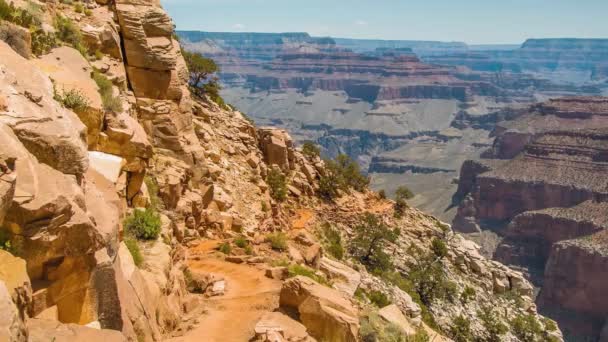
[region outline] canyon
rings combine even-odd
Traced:
[[[608,99],[601,97],[565,97],[532,106],[519,114],[497,125],[493,133],[495,139],[492,148],[483,153],[479,159],[467,161],[463,164],[458,190],[454,197],[459,197],[460,205],[453,225],[456,230],[471,233],[491,230],[500,237],[494,252],[494,258],[506,264],[524,267],[541,289],[537,301],[541,311],[557,320],[568,336],[591,336],[594,341],[606,337],[601,335],[608,316],[608,309],[597,289],[606,287],[606,230],[607,190],[605,178],[607,149]]]
[[[505,328],[499,334],[502,341],[520,341],[528,331],[517,322],[534,321],[534,339],[563,342],[562,334],[555,322],[539,314],[532,298],[533,287],[522,273],[481,255],[480,248],[437,218],[412,207],[404,207],[361,184],[331,182],[331,177],[366,179],[353,164],[337,166],[300,147],[285,129],[257,126],[248,117],[190,83],[201,57],[184,51],[174,32],[174,23],[157,1],[130,0],[75,2],[18,2],[10,5],[0,0],[0,237],[0,340],[13,342],[64,341],[335,341],[384,340],[386,336],[449,342],[464,320],[469,335],[481,338],[492,334],[486,320],[498,321]],[[491,90],[483,81],[458,80],[447,68],[429,66],[408,53],[393,60],[407,62],[408,67],[386,66],[384,58],[369,60],[345,52],[338,58],[344,67],[358,69],[369,83],[386,72],[402,78],[436,77],[450,85],[371,92],[380,98],[440,97],[438,105],[456,107],[462,96]],[[381,246],[375,237],[370,247],[379,263],[354,251],[373,229],[382,233]],[[336,128],[345,137],[377,139],[391,143],[388,135]],[[440,133],[412,131],[404,140],[433,137],[443,141],[454,135],[449,128]],[[419,260],[430,260],[434,278],[421,271]],[[302,62],[298,57],[275,64],[276,70]],[[428,282],[442,290],[430,294],[419,289]],[[402,163],[399,158],[385,158],[377,164]],[[354,93],[369,96],[370,90],[361,85]],[[329,40],[313,40],[316,45],[331,45]]]
[[[606,182],[606,120],[608,79],[606,72],[608,39],[531,39],[518,46],[470,46],[460,43],[366,40],[310,37],[306,34],[274,34],[270,37],[232,33],[230,39],[215,33],[179,32],[185,47],[215,58],[222,68],[223,93],[229,102],[246,112],[256,121],[290,130],[298,142],[315,141],[329,158],[343,152],[355,158],[372,179],[372,187],[392,193],[399,185],[406,184],[417,195],[408,203],[453,224],[454,229],[480,244],[484,255],[523,271],[536,287],[536,302],[541,312],[558,321],[568,341],[608,339],[608,312],[601,291],[606,285]]]
[[[223,95],[231,104],[247,113],[258,123],[283,127],[292,132],[296,141],[314,141],[322,146],[326,157],[345,153],[356,159],[372,178],[372,187],[392,193],[399,185],[406,184],[417,194],[412,204],[447,221],[454,219],[457,210],[450,197],[456,192],[460,166],[466,160],[479,156],[493,141],[488,135],[499,121],[526,106],[554,97],[573,95],[599,95],[606,90],[606,77],[589,77],[588,70],[602,67],[604,50],[603,41],[539,41],[518,46],[469,46],[463,43],[366,40],[312,37],[305,33],[266,34],[260,33],[220,33],[177,31],[187,49],[200,52],[216,60],[221,68],[220,78],[224,84]],[[523,66],[518,68],[479,68],[454,56],[482,54],[493,63],[506,63],[501,56],[512,54]],[[573,83],[553,77],[561,71],[588,75],[583,81],[579,76]],[[579,60],[585,56],[585,63],[572,63],[566,61]],[[517,52],[532,50],[536,53]],[[537,65],[527,69],[524,65]],[[555,65],[553,72],[547,68]]]

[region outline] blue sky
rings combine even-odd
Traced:
[[[184,30],[263,32],[308,32],[312,35],[357,38],[400,39],[459,41],[476,44],[499,43],[521,43],[527,38],[571,37],[608,38],[608,0],[384,0],[164,0],[160,1],[173,17],[178,28]]]

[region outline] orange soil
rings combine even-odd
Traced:
[[[308,209],[300,209],[296,211],[297,217],[292,223],[292,229],[305,229],[310,222],[311,221],[312,221],[315,215],[314,212]]]

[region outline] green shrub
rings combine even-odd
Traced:
[[[253,255],[254,253],[253,247],[249,244],[244,247],[245,253],[247,255]]]
[[[477,313],[478,318],[480,319],[485,331],[484,332],[484,337],[483,341],[490,342],[499,342],[503,339],[501,336],[507,333],[509,329],[500,319],[494,311],[492,306],[488,305],[484,305]]]
[[[383,189],[379,191],[378,194],[380,198],[381,199],[385,199],[387,198],[386,193],[384,189]]]
[[[472,288],[468,286],[466,286],[461,295],[460,298],[462,304],[466,304],[476,299],[476,291]]]
[[[58,39],[70,45],[77,50],[84,56],[87,57],[88,51],[83,42],[82,35],[79,28],[73,23],[71,19],[60,15],[56,15],[54,19],[54,24],[56,32],[55,34]]]
[[[202,99],[206,95],[214,102],[224,109],[228,109],[228,107],[223,99],[220,95],[221,86],[220,86],[218,77],[214,76],[220,71],[219,67],[212,59],[204,57],[199,53],[182,50],[182,54],[185,60],[190,73],[189,84],[190,89],[193,94]]]
[[[248,242],[246,238],[242,236],[238,236],[234,241],[234,243],[237,247],[242,248],[244,248],[248,246]]]
[[[262,201],[261,204],[261,208],[262,212],[268,212],[269,210],[267,203],[264,201]]]
[[[218,248],[219,251],[224,254],[230,254],[232,251],[232,247],[230,243],[226,242],[220,244]]]
[[[381,308],[385,307],[391,304],[391,302],[387,296],[383,293],[379,291],[372,290],[366,295],[371,302],[378,307]]]
[[[383,279],[387,282],[396,286],[410,295],[415,302],[420,306],[421,310],[421,315],[422,319],[427,325],[436,330],[440,330],[440,329],[428,307],[422,301],[419,294],[416,291],[414,283],[411,280],[404,277],[398,272],[386,272],[381,275]]]
[[[436,238],[434,239],[433,239],[431,248],[436,257],[440,258],[444,258],[448,253],[448,249],[444,241],[440,239]]]
[[[285,233],[281,232],[278,232],[267,235],[267,240],[270,244],[272,249],[279,251],[283,251],[287,250],[287,237]]]
[[[416,292],[419,296],[421,300],[426,306],[430,306],[435,299],[454,301],[457,296],[457,289],[456,284],[450,281],[446,272],[443,266],[434,253],[427,253],[414,246],[410,248],[416,260],[410,264],[410,271],[408,278],[412,283]]]
[[[535,342],[540,341],[543,333],[542,327],[534,315],[530,314],[523,314],[519,315],[511,321],[511,332],[518,338],[523,342]]]
[[[132,214],[125,219],[124,226],[127,233],[141,240],[154,240],[158,238],[161,230],[161,222],[160,215],[152,208],[148,208],[144,210],[134,210]]]
[[[104,75],[98,72],[93,72],[93,78],[98,86],[102,101],[104,110],[111,112],[116,113],[122,112],[123,109],[122,104],[120,97],[114,95],[112,82]]]
[[[312,279],[318,283],[327,286],[331,285],[325,278],[315,273],[315,271],[305,266],[297,264],[293,264],[288,266],[288,270],[289,274],[288,277],[303,276]]]
[[[134,263],[137,267],[141,267],[143,264],[144,259],[139,247],[137,240],[130,236],[126,236],[128,237],[125,237],[124,242],[129,251],[133,258]]]
[[[544,317],[542,317],[541,320],[545,328],[545,330],[550,332],[557,331],[558,329],[556,322],[548,318]]]
[[[72,110],[77,113],[83,113],[89,108],[90,104],[89,100],[77,89],[71,89],[61,93],[55,92],[55,99],[59,102],[65,107]]]
[[[325,174],[320,178],[318,194],[324,199],[331,200],[337,197],[340,191],[348,191],[351,189],[358,191],[364,191],[369,184],[370,179],[361,173],[359,165],[349,157],[343,154],[337,156],[335,160],[325,160]]]
[[[324,246],[327,253],[332,256],[338,260],[342,260],[344,256],[344,249],[342,243],[342,239],[340,234],[338,230],[334,229],[330,224],[327,223],[322,226],[322,231]]]
[[[15,254],[15,250],[12,244],[10,234],[4,230],[0,230],[0,250],[3,250],[12,254]]]
[[[89,17],[93,15],[93,14],[92,10],[91,10],[87,8],[84,9],[84,13],[86,16],[90,16]]]
[[[287,187],[286,178],[284,174],[279,170],[275,168],[269,170],[266,181],[269,187],[270,192],[270,196],[274,199],[280,202],[284,201],[287,197]]]
[[[305,141],[302,146],[302,153],[307,157],[310,159],[314,159],[320,156],[320,152],[321,152],[320,148],[311,141]]]
[[[359,222],[354,228],[354,237],[351,242],[350,249],[352,255],[364,265],[373,273],[379,274],[392,269],[392,261],[389,255],[385,251],[388,242],[394,242],[396,239],[395,232],[385,225],[379,217],[370,213],[366,213],[360,217]]]
[[[470,320],[464,316],[460,315],[454,319],[450,328],[450,337],[456,342],[468,342],[473,341],[473,334],[470,326],[471,324]]]
[[[36,28],[30,28],[31,37],[32,41],[31,40],[32,53],[37,56],[40,56],[49,53],[51,49],[57,46],[57,41],[54,33],[46,33],[44,30]]]
[[[78,2],[74,4],[74,11],[77,13],[83,13],[84,11],[84,7],[82,3]]]
[[[399,218],[402,217],[408,207],[407,201],[415,196],[406,186],[399,186],[395,192],[395,203],[394,207],[395,217]]]

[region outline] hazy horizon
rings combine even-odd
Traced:
[[[608,1],[602,0],[514,0],[507,3],[503,1],[467,0],[456,2],[452,0],[435,0],[423,2],[391,0],[335,0],[331,1],[311,0],[305,2],[269,0],[161,0],[162,4],[173,17],[178,30],[191,30],[213,32],[257,32],[261,33],[306,32],[313,36],[343,38],[393,40],[422,40],[429,41],[462,42],[472,45],[518,45],[531,38],[608,38],[608,27],[605,23],[604,13],[608,13]]]

